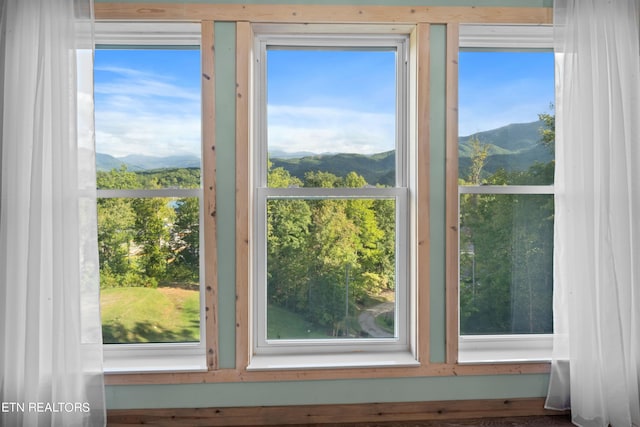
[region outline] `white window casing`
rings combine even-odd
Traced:
[[[250,335],[252,350],[248,370],[333,368],[340,367],[418,366],[414,345],[415,328],[411,321],[412,287],[415,279],[410,262],[416,241],[411,237],[410,210],[413,185],[408,158],[409,146],[409,80],[409,34],[411,27],[404,28],[372,25],[275,25],[261,24],[253,26],[255,37],[253,67],[253,115],[252,142],[253,186],[252,206],[253,222],[252,254],[251,327]],[[387,188],[271,188],[267,186],[267,158],[266,51],[272,47],[282,48],[333,49],[366,48],[396,51],[396,186]],[[396,334],[393,338],[288,339],[268,340],[266,330],[266,294],[267,200],[314,200],[395,199],[396,213],[396,305],[395,316]]]
[[[552,342],[552,334],[475,335],[462,335],[458,331],[458,364],[507,363],[523,363],[546,362],[551,360]],[[501,25],[465,24],[460,26],[459,37],[459,45],[461,49],[495,50],[499,51],[548,50],[553,49],[553,27],[548,25]],[[461,184],[458,188],[458,197],[463,194],[527,194],[531,195],[544,194],[554,194],[554,185],[483,185],[477,186]]]
[[[115,21],[99,21],[95,23],[95,45],[101,45],[118,47],[133,46],[139,47],[144,46],[154,47],[161,46],[199,46],[201,43],[201,26],[199,23],[179,22],[161,22],[157,21],[149,22]]]
[[[205,340],[204,289],[201,282],[204,275],[203,255],[204,251],[203,237],[204,232],[200,232],[200,338],[198,342],[115,344],[104,344],[103,348],[105,373],[207,371]],[[199,47],[201,43],[201,27],[200,23],[159,22],[97,21],[95,25],[95,44],[100,48],[117,49],[138,48],[142,49],[157,47],[190,48]],[[166,189],[97,190],[97,198],[103,198],[198,197],[200,202],[200,227],[202,231],[203,217],[203,205],[202,188],[193,189],[165,188]]]

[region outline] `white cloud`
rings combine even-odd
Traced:
[[[105,94],[110,96],[123,95],[145,97],[149,96],[199,101],[200,95],[197,90],[190,90],[178,84],[174,84],[174,79],[165,75],[121,67],[96,67],[96,71],[110,73],[116,76],[107,82],[103,81],[97,83],[94,90],[96,94]]]
[[[200,98],[199,89],[192,90],[169,82],[165,77],[135,70],[113,67],[105,67],[97,70],[115,72],[119,77],[108,82],[98,81],[95,86],[96,102],[96,139],[97,151],[118,157],[134,154],[161,156],[191,154],[200,155],[201,128],[200,119]]]
[[[165,156],[191,154],[200,155],[200,115],[179,115],[146,113],[132,116],[126,112],[110,111],[96,114],[96,143],[98,152],[107,153],[120,158],[129,154],[141,154],[161,157]]]
[[[322,107],[310,107],[271,105],[268,107],[269,139],[269,149],[290,152],[296,152],[307,151],[319,153],[329,152],[356,153],[369,154],[392,150],[395,144],[395,116],[391,114],[364,112],[346,109]]]

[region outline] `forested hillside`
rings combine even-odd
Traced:
[[[497,129],[481,132],[467,136],[460,136],[459,141],[459,160],[460,176],[465,177],[469,174],[474,153],[473,142],[476,140],[487,149],[487,155],[483,167],[483,175],[487,177],[501,170],[508,172],[525,171],[536,163],[547,163],[553,160],[553,152],[541,143],[541,131],[547,127],[543,121],[530,122],[532,123],[512,124]]]
[[[300,180],[304,180],[307,173],[320,171],[330,173],[339,177],[344,177],[352,171],[361,176],[371,185],[378,185],[391,186],[395,185],[395,151],[391,151],[367,156],[365,155],[347,153],[314,155],[297,158],[270,158],[274,168],[281,167]]]
[[[459,153],[461,176],[467,176],[473,153],[472,143],[475,138],[489,150],[483,169],[485,175],[490,175],[501,169],[507,171],[526,170],[536,162],[550,162],[554,155],[540,143],[541,130],[545,128],[544,122],[538,121],[530,123],[512,124],[496,129],[459,137]],[[303,181],[307,173],[321,171],[344,177],[351,171],[363,176],[369,185],[394,185],[395,151],[389,151],[370,155],[347,153],[329,153],[321,154],[276,152],[271,154],[270,159],[274,168],[282,167],[295,177]],[[97,153],[97,170],[108,171],[125,166],[130,171],[146,171],[160,169],[199,168],[199,159],[194,156],[181,156],[157,157],[136,155],[118,158],[104,154]]]
[[[267,203],[267,268],[268,334],[270,339],[316,337],[370,337],[360,326],[357,317],[371,307],[395,300],[395,246],[396,209],[394,199],[270,199]],[[462,334],[545,333],[551,331],[553,195],[465,195],[460,197],[460,323]],[[199,288],[199,203],[197,198],[148,197],[144,198],[102,198],[98,200],[99,240],[101,288],[157,287]],[[553,183],[553,122],[551,116],[541,116],[545,121],[513,125],[460,138],[460,185],[535,185]],[[394,151],[367,156],[346,153],[270,159],[269,187],[354,187],[394,185],[395,155]],[[162,158],[129,157],[120,159],[99,154],[97,181],[99,189],[199,188],[200,168],[192,167],[193,159],[184,157]],[[394,312],[379,321],[381,328],[394,334]],[[290,318],[305,325],[292,329]],[[168,330],[167,339],[181,334]]]

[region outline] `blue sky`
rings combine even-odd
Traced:
[[[201,133],[200,114],[200,54],[198,50],[109,50],[98,49],[95,54],[94,79],[96,134],[96,152],[122,157],[131,154],[143,154],[155,156],[184,155],[200,155],[200,137]]]
[[[550,105],[554,103],[554,68],[553,53],[549,52],[461,52],[459,58],[459,136],[467,136],[480,131],[494,129],[507,124],[532,122],[538,119],[538,114],[551,112]]]
[[[369,154],[393,149],[395,130],[395,70],[392,52],[376,51],[331,51],[269,50],[268,55],[268,97],[269,149],[291,152],[356,152]],[[120,157],[130,154],[143,154],[159,156],[186,154],[200,155],[200,64],[198,50],[96,50],[95,62],[96,139],[97,151]],[[549,112],[549,104],[553,102],[553,54],[547,53],[461,52],[459,65],[460,135],[464,136],[508,124],[535,121],[538,113]]]
[[[267,76],[269,149],[290,152],[352,152],[368,154],[394,149],[395,133],[395,53],[391,51],[281,50],[268,50],[267,55]]]

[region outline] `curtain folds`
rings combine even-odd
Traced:
[[[640,58],[638,15],[640,4],[639,0],[556,0],[554,4],[555,48],[557,57],[555,253],[554,292],[554,354],[547,404],[552,409],[571,409],[574,424],[585,426],[640,426],[640,192]]]
[[[99,312],[99,286],[96,224],[93,109],[93,45],[92,0],[4,0],[1,5],[0,36],[0,85],[2,89],[0,171],[0,397],[4,405],[0,415],[0,426],[68,426],[105,424],[105,403],[102,367],[102,342]]]

